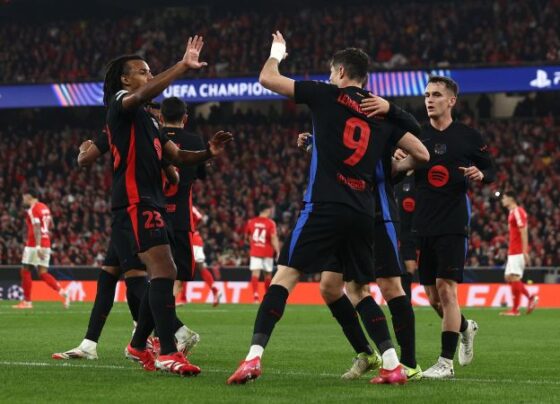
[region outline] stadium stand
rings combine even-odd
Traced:
[[[306,74],[326,71],[325,62],[335,50],[346,44],[362,47],[371,55],[376,68],[439,67],[470,65],[513,65],[538,62],[554,63],[560,61],[560,0],[521,1],[491,0],[433,2],[433,7],[425,7],[425,2],[403,2],[397,7],[378,7],[376,2],[352,1],[342,7],[335,3],[328,8],[322,3],[278,11],[239,4],[236,10],[218,5],[197,5],[186,8],[135,9],[117,19],[114,15],[66,18],[44,18],[39,21],[29,19],[5,21],[0,25],[0,82],[16,82],[81,81],[102,78],[104,65],[108,58],[125,53],[137,52],[147,57],[155,73],[176,62],[177,53],[183,48],[184,37],[193,32],[202,33],[207,40],[205,54],[210,67],[199,74],[206,76],[255,75],[268,55],[268,45],[271,27],[282,30],[290,39],[290,62],[285,73]]]

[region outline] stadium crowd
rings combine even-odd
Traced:
[[[74,123],[69,127],[49,128],[46,120],[38,121],[41,129],[34,125],[7,126],[0,129],[0,264],[19,264],[25,238],[24,211],[21,202],[21,191],[30,186],[41,191],[41,198],[51,209],[55,225],[53,235],[53,264],[70,265],[98,265],[102,261],[107,243],[110,226],[109,204],[111,169],[108,155],[88,170],[79,170],[76,164],[77,148],[82,140],[97,137],[97,130]],[[231,266],[248,264],[248,256],[243,234],[246,220],[256,214],[255,210],[261,202],[273,202],[280,240],[285,239],[296,218],[307,177],[308,158],[296,148],[297,133],[310,129],[308,115],[299,115],[286,104],[285,113],[280,114],[272,110],[264,114],[250,111],[229,113],[216,107],[207,119],[198,118],[192,122],[198,132],[207,137],[219,129],[227,129],[235,134],[236,140],[229,151],[207,168],[208,176],[205,182],[198,181],[195,186],[193,200],[206,216],[206,223],[200,228],[210,263]],[[502,266],[507,255],[507,213],[494,196],[495,191],[512,185],[519,190],[520,202],[529,213],[531,257],[533,265],[560,265],[560,234],[556,231],[560,226],[560,157],[557,140],[560,124],[549,117],[529,121],[522,119],[487,119],[472,123],[483,132],[500,168],[498,184],[488,187],[474,186],[471,195],[473,203],[471,250],[468,259],[469,266]],[[458,110],[463,119],[473,120],[471,116]],[[25,160],[20,159],[22,155],[30,156]]]
[[[205,58],[210,66],[200,74],[206,76],[255,75],[268,55],[269,32],[272,26],[283,31],[289,40],[290,63],[285,66],[286,73],[297,74],[322,73],[327,67],[324,63],[336,49],[350,44],[363,48],[368,52],[377,68],[425,67],[491,64],[515,64],[531,62],[557,63],[560,59],[560,0],[537,0],[529,2],[522,0],[467,1],[433,2],[438,7],[426,7],[423,1],[404,1],[397,7],[380,7],[378,2],[353,1],[343,6],[334,2],[327,7],[322,3],[304,8],[285,5],[283,10],[239,4],[237,11],[226,11],[218,5],[194,6],[175,8],[139,9],[117,19],[113,16],[33,21],[29,19],[5,21],[0,25],[0,82],[21,82],[76,81],[102,78],[104,65],[108,56],[137,52],[147,57],[155,73],[176,62],[188,34],[201,33],[206,38]]]

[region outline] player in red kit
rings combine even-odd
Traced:
[[[526,314],[530,314],[536,307],[538,300],[538,296],[529,293],[522,281],[525,266],[529,264],[528,243],[528,231],[527,214],[525,210],[517,204],[516,196],[512,191],[507,191],[503,193],[501,201],[503,206],[509,210],[508,222],[509,234],[509,242],[508,255],[505,273],[505,279],[509,284],[511,288],[513,297],[513,309],[500,313],[501,315],[516,316],[520,315],[519,308],[521,300],[521,295],[525,295],[529,300]]]
[[[274,258],[278,256],[279,250],[279,244],[275,222],[270,217],[272,213],[272,207],[264,204],[259,210],[259,216],[249,220],[246,226],[246,238],[250,246],[250,259],[251,283],[253,291],[255,304],[259,302],[259,296],[258,287],[260,275],[263,270],[264,278],[265,294],[271,284]]]
[[[191,239],[195,264],[195,268],[200,274],[205,283],[206,283],[212,292],[213,296],[213,307],[217,307],[220,302],[221,294],[214,284],[214,278],[212,274],[206,266],[206,257],[204,251],[204,242],[198,230],[198,226],[201,221],[204,222],[204,216],[193,204],[192,209],[192,225],[193,231]],[[183,282],[175,303],[178,305],[186,304],[186,282]]]
[[[24,207],[28,208],[26,214],[27,236],[27,241],[23,253],[21,275],[24,300],[12,307],[18,309],[32,309],[32,304],[31,299],[32,279],[30,269],[36,267],[40,278],[50,287],[61,295],[64,299],[64,307],[68,308],[70,301],[69,294],[60,285],[57,281],[48,271],[51,251],[50,230],[52,223],[52,219],[50,211],[48,207],[37,199],[38,194],[33,190],[30,189],[23,193],[23,203]]]

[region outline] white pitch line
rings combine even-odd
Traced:
[[[130,367],[115,365],[80,364],[63,361],[56,361],[59,363],[37,362],[22,362],[0,361],[0,365],[11,366],[16,366],[62,368],[101,369],[121,370],[130,371],[137,371],[141,368],[135,366]],[[456,378],[447,380],[437,380],[437,382],[442,383],[467,382],[468,383],[486,383],[499,384],[503,383],[510,384],[547,385],[560,386],[560,381],[554,380],[527,380],[505,379],[462,378]],[[333,373],[316,373],[289,371],[269,371],[265,374],[279,375],[315,377],[332,378],[339,378],[341,374]],[[203,369],[203,373],[214,373],[227,374],[231,373],[232,369]],[[83,362],[90,362],[87,359]]]

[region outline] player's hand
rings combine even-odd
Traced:
[[[312,134],[308,132],[306,132],[298,134],[297,145],[297,147],[305,151],[309,151],[310,141],[311,136],[312,138]]]
[[[385,116],[389,112],[390,106],[389,102],[383,98],[370,93],[370,97],[362,99],[360,106],[363,111],[365,112],[368,117],[379,116]]]
[[[484,174],[475,166],[472,166],[468,167],[459,167],[460,170],[463,171],[465,177],[472,181],[482,181],[484,177]]]
[[[277,31],[272,34],[273,39],[271,47],[270,57],[276,59],[279,63],[287,57],[286,46],[286,42],[281,32]]]
[[[223,152],[225,145],[233,140],[233,135],[229,132],[221,131],[216,132],[213,136],[208,143],[208,149],[213,157],[220,154]]]
[[[394,159],[398,161],[405,159],[408,155],[406,152],[399,148],[397,148],[394,153],[393,156]]]
[[[37,249],[37,254],[38,258],[42,260],[46,259],[46,253],[40,248]]]
[[[199,56],[204,44],[202,36],[195,35],[194,38],[190,37],[187,42],[186,49],[185,53],[182,60],[183,65],[190,69],[199,69],[203,67],[209,65],[205,62],[199,62]]]
[[[81,152],[85,152],[93,145],[93,141],[91,140],[87,140],[83,142],[82,142],[80,146],[79,147],[79,151]]]
[[[530,257],[528,253],[525,253],[523,254],[525,266],[529,266],[530,262]]]

